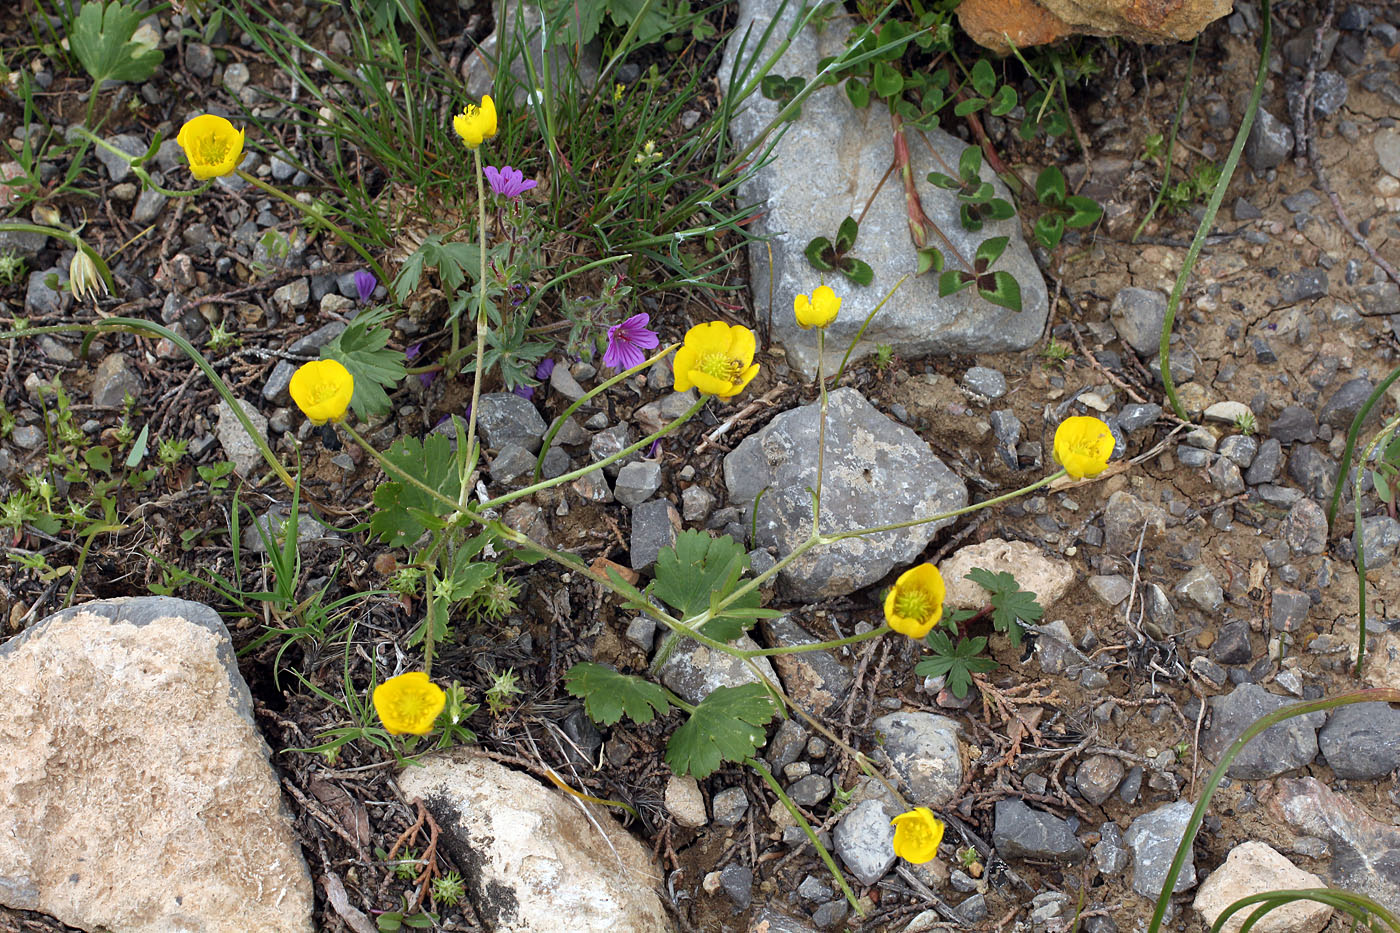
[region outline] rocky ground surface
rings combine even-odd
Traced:
[[[1075,92],[1082,156],[1066,148],[1070,182],[1105,204],[1105,221],[1053,253],[1018,246],[1023,274],[1045,284],[1019,320],[1044,323],[1020,336],[921,308],[889,309],[833,399],[827,471],[831,525],[988,499],[1052,470],[1049,444],[1057,422],[1094,413],[1114,426],[1120,460],[1099,480],[1046,490],[971,518],[795,565],[765,597],[785,614],[754,629],[765,646],[852,635],[881,621],[879,596],[898,571],[916,560],[1012,570],[1046,609],[1022,648],[990,640],[999,665],[966,699],[912,673],[919,652],[906,639],[783,659],[773,670],[792,697],[951,821],[942,858],[923,867],[894,862],[888,801],[846,755],[793,719],[770,731],[766,763],[831,847],[869,911],[852,914],[773,792],[752,772],[728,767],[702,782],[670,776],[659,754],[671,726],[596,728],[563,690],[561,674],[578,659],[644,670],[656,632],[594,588],[543,565],[519,568],[522,609],[445,647],[438,670],[479,690],[501,669],[522,675],[523,699],[473,723],[486,756],[461,759],[455,787],[434,812],[443,861],[477,885],[471,903],[441,910],[443,930],[491,928],[544,894],[544,913],[584,918],[598,905],[547,894],[570,880],[572,863],[598,867],[610,894],[595,928],[649,929],[660,912],[681,930],[1069,929],[1076,921],[1091,933],[1142,930],[1204,778],[1223,749],[1256,717],[1299,698],[1331,697],[1355,686],[1356,555],[1348,507],[1330,535],[1325,514],[1349,425],[1369,393],[1396,365],[1400,288],[1346,231],[1341,211],[1384,260],[1400,264],[1400,14],[1387,4],[1346,4],[1316,44],[1312,4],[1283,4],[1261,117],[1181,306],[1171,362],[1191,424],[1167,412],[1155,370],[1157,334],[1199,204],[1156,220],[1135,244],[1161,168],[1143,157],[1147,136],[1166,132],[1187,67],[1185,48],[1100,47],[1102,72]],[[374,850],[388,849],[424,815],[411,801],[446,779],[447,762],[404,776],[380,751],[351,745],[334,761],[303,750],[345,719],[318,691],[413,664],[411,601],[372,596],[356,605],[358,630],[346,643],[303,642],[245,653],[263,620],[227,615],[227,632],[186,605],[102,610],[113,631],[37,624],[62,606],[71,578],[10,564],[0,675],[0,759],[14,772],[0,806],[25,832],[0,835],[0,930],[70,930],[53,913],[88,928],[114,921],[62,890],[67,867],[35,856],[44,840],[63,839],[80,858],[86,825],[72,809],[121,805],[141,821],[173,799],[190,800],[189,774],[238,783],[249,797],[237,806],[198,795],[207,839],[177,826],[168,839],[246,853],[262,819],[287,820],[300,844],[248,857],[284,866],[286,929],[368,930],[410,884],[394,879]],[[167,203],[103,160],[89,233],[107,255],[152,224],[114,263],[121,299],[102,302],[103,312],[146,315],[206,341],[211,324],[236,328],[243,341],[215,364],[278,451],[302,442],[307,494],[349,529],[380,476],[354,449],[325,450],[288,405],[294,364],[343,327],[358,266],[241,182],[220,182],[216,197]],[[787,294],[811,287],[782,237],[772,270],[755,261],[750,278],[778,283],[759,379],[731,404],[711,406],[653,453],[511,506],[509,524],[587,559],[646,574],[681,527],[731,535],[748,547],[757,570],[801,536],[809,480],[802,461],[781,459],[815,445],[811,352],[786,331]],[[142,496],[119,503],[129,528],[100,538],[79,563],[80,541],[25,526],[9,545],[80,567],[78,594],[97,598],[143,595],[167,581],[170,564],[232,576],[230,504],[192,480],[194,465],[228,460],[253,478],[258,461],[230,413],[172,345],[104,336],[84,359],[75,340],[45,338],[6,346],[5,405],[15,424],[0,446],[0,485],[7,496],[39,469],[48,447],[39,381],[61,378],[78,426],[91,437],[119,425],[128,394],[156,437],[189,440],[187,459]],[[1202,830],[1173,900],[1173,928],[1204,930],[1221,905],[1264,887],[1306,887],[1326,882],[1400,908],[1400,712],[1380,704],[1293,720],[1261,736],[1235,761]],[[134,116],[113,121],[114,143],[142,149],[156,127],[206,107],[271,107],[280,77],[241,36],[212,49],[171,33],[162,80],[116,91]],[[1245,4],[1203,35],[1181,134],[1180,166],[1222,161],[1239,125],[1256,65],[1257,8]],[[98,672],[144,670],[206,712],[196,740],[154,756],[140,722],[162,721],[170,701],[129,709],[119,755],[53,671],[78,645],[99,646],[70,683],[99,683]],[[519,486],[549,423],[601,375],[592,364],[563,362],[532,398],[490,393],[478,412],[489,453],[488,489]],[[655,369],[582,410],[560,432],[552,470],[607,455],[682,412],[692,401]],[[1391,507],[1362,494],[1371,629],[1365,684],[1400,687],[1400,526]],[[382,587],[394,555],[361,535],[302,522],[307,594],[330,583],[332,597]],[[64,281],[70,257],[53,240],[0,233],[0,248],[20,251],[32,271],[0,292],[3,315],[43,325],[76,313]],[[471,847],[478,818],[520,809],[512,824],[564,827],[533,883],[503,900],[501,879],[520,879],[522,854]],[[462,412],[464,387],[413,380],[396,397],[395,417],[366,431],[380,445]],[[575,826],[541,778],[547,767],[598,797],[629,801],[641,814],[626,834],[600,827],[602,810]],[[662,679],[683,698],[746,675],[705,651],[677,653]],[[1006,160],[1028,178],[1046,157],[989,117],[986,129]],[[201,904],[276,887],[200,875]],[[862,250],[880,256],[907,247],[901,225],[863,229]],[[696,320],[683,305],[642,300],[672,340]],[[1312,115],[1301,128],[1316,161],[1297,158],[1293,101],[1305,82],[1313,87]],[[348,45],[333,14],[303,20],[308,37],[334,51]],[[1271,929],[1310,933],[1342,919],[1301,906]],[[175,615],[157,657],[146,657],[129,629]],[[292,161],[254,154],[245,167],[277,182],[300,182]],[[259,516],[286,516],[271,484],[241,498]],[[7,102],[0,133],[48,133]],[[36,79],[57,99],[76,90],[35,61]],[[766,283],[739,315],[767,328]],[[403,317],[396,338],[410,345],[428,324]],[[182,171],[168,141],[156,160],[162,175]],[[907,346],[902,334],[934,330],[947,341]],[[173,910],[142,898],[137,875],[131,912]],[[1396,393],[1372,412],[1377,429],[1397,408]],[[183,585],[178,595],[219,605],[217,594]],[[37,779],[67,772],[85,778],[80,788]],[[54,104],[54,120],[78,120],[81,111]],[[200,673],[160,679],[161,664]],[[881,342],[894,357],[878,367],[872,354]],[[257,557],[245,554],[244,573],[257,577]]]

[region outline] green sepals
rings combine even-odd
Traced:
[[[624,715],[638,724],[648,724],[658,715],[665,715],[671,710],[665,689],[638,676],[621,674],[610,667],[592,662],[579,662],[564,674],[564,685],[569,694],[584,701],[586,714],[596,723],[607,726],[615,725]]]
[[[747,684],[739,687],[716,687],[693,711],[686,722],[673,733],[667,745],[665,760],[675,774],[703,779],[716,771],[722,762],[741,762],[753,756],[766,739],[764,728],[780,711],[764,687],[759,684]]]
[[[861,109],[868,106],[871,98],[870,87],[865,82],[855,78],[849,78],[844,85],[846,95],[852,106]]]
[[[146,13],[135,6],[128,6],[120,2],[106,3],[99,2],[85,2],[73,23],[69,46],[96,84],[95,94],[105,80],[140,82],[150,78],[163,59],[163,53],[152,45],[135,39],[135,35]]]
[[[917,263],[916,275],[921,275],[929,271],[942,272],[944,265],[944,256],[936,247],[928,246],[917,251]]]
[[[703,531],[687,530],[678,537],[675,545],[662,550],[657,557],[654,582],[650,592],[678,613],[682,619],[691,619],[709,610],[739,587],[743,573],[749,569],[749,559],[743,548],[729,536],[712,537]],[[698,629],[708,637],[727,642],[738,637],[761,617],[778,614],[761,608],[758,592],[755,588]]]
[[[1019,646],[1024,624],[1034,623],[1042,617],[1043,609],[1036,600],[1035,594],[1021,589],[1013,575],[1005,571],[993,572],[980,568],[974,568],[965,577],[987,590],[990,595],[989,602],[993,609],[992,620],[995,630],[1005,633],[1013,645]]]
[[[960,699],[966,696],[972,685],[972,674],[986,673],[996,669],[998,663],[991,658],[979,657],[987,643],[987,637],[961,638],[956,646],[945,632],[935,629],[926,636],[926,641],[933,655],[922,660],[915,666],[915,673],[922,677],[945,677],[948,688]]]
[[[367,421],[376,416],[386,414],[393,408],[385,389],[393,390],[406,375],[404,353],[387,347],[390,334],[389,329],[383,325],[391,314],[388,309],[361,312],[344,331],[321,350],[321,358],[340,361],[354,378],[354,388],[350,404],[360,421]]]
[[[412,545],[431,524],[440,524],[440,518],[448,512],[445,505],[413,485],[395,480],[392,474],[374,490],[373,500],[377,510],[370,520],[370,531],[389,547],[407,547]],[[414,476],[449,499],[456,501],[460,493],[460,477],[449,437],[434,432],[421,440],[413,437],[400,438],[384,454],[386,459],[409,475]]]

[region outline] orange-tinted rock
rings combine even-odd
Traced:
[[[980,45],[1001,53],[1009,52],[1008,39],[1019,48],[1052,42],[1071,34],[1114,36],[1145,43],[1165,43],[1191,40],[1210,23],[1231,11],[1234,0],[965,0],[958,8],[960,21],[965,31]]]

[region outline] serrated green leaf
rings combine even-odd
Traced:
[[[424,513],[428,516],[442,516],[448,513],[447,506],[414,486],[390,477],[373,491],[373,500],[377,510],[370,520],[370,530],[390,547],[411,546],[428,528],[414,512]],[[408,436],[395,442],[384,454],[388,461],[454,502],[460,494],[460,478],[449,438],[441,434],[430,434],[422,440]]]
[[[1038,174],[1035,185],[1036,195],[1039,202],[1048,206],[1057,206],[1062,203],[1066,193],[1066,184],[1063,174],[1057,166],[1048,166]]]
[[[703,779],[713,773],[723,761],[740,762],[753,756],[766,739],[764,728],[778,713],[778,708],[762,684],[748,684],[738,687],[718,687],[701,702],[683,725],[675,731],[668,743],[664,758],[674,773]]]
[[[570,695],[584,700],[585,712],[595,722],[602,725],[615,725],[624,714],[638,724],[649,724],[657,715],[666,715],[670,709],[666,693],[661,687],[638,676],[622,674],[607,666],[591,662],[581,662],[571,667],[564,677],[564,684]]]
[[[363,421],[388,413],[392,407],[386,391],[394,389],[406,374],[404,352],[388,348],[389,329],[383,325],[391,313],[386,310],[360,313],[342,333],[320,350],[322,359],[334,359],[342,363],[354,378],[354,389],[350,404],[359,419]]]
[[[675,545],[662,550],[657,557],[652,594],[676,611],[682,619],[692,618],[709,610],[715,602],[737,589],[742,574],[749,566],[747,554],[741,546],[728,536],[713,537],[702,531],[687,530],[678,537]],[[758,593],[756,588],[725,609],[722,615],[709,620],[700,630],[708,636],[728,642],[753,625],[761,612]]]
[[[1022,297],[1019,283],[1010,273],[1003,271],[992,272],[992,287],[988,288],[979,285],[978,292],[981,297],[991,303],[1018,313],[1023,310]]]
[[[845,277],[856,285],[869,286],[873,281],[873,270],[868,264],[861,260],[850,257],[846,257],[841,260],[840,270]]]
[[[982,568],[974,568],[965,577],[987,590],[990,595],[989,601],[993,609],[993,624],[996,629],[1005,633],[1014,645],[1019,645],[1022,633],[1021,623],[1034,623],[1042,617],[1043,610],[1032,593],[1022,590],[1012,574],[1004,571],[993,573]]]
[[[934,655],[921,660],[915,667],[915,674],[925,677],[945,676],[948,688],[959,698],[965,697],[972,684],[972,674],[987,672],[996,669],[997,663],[993,659],[978,657],[985,647],[987,641],[986,637],[962,638],[955,647],[949,636],[942,631],[934,630],[925,639]]]
[[[108,3],[85,2],[74,21],[69,46],[97,85],[106,80],[132,81],[137,82],[149,79],[163,59],[163,53],[152,44],[136,37],[145,13],[135,7],[118,2]]]

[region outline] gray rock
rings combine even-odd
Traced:
[[[1400,131],[1395,128],[1388,128],[1377,132],[1373,137],[1373,145],[1382,169],[1392,176],[1400,177]]]
[[[1132,591],[1132,583],[1126,576],[1119,574],[1091,576],[1087,581],[1089,586],[1102,601],[1110,606],[1116,606],[1126,600]]]
[[[212,76],[215,65],[215,59],[212,48],[204,43],[189,43],[185,49],[185,67],[192,73],[200,78],[207,79]]]
[[[682,514],[684,519],[689,522],[703,522],[709,515],[713,509],[715,502],[715,496],[703,486],[695,485],[682,490]]]
[[[781,723],[769,746],[769,759],[770,769],[775,772],[783,771],[786,767],[796,761],[806,746],[807,742],[807,733],[796,718],[787,718]]]
[[[1180,598],[1188,600],[1204,611],[1215,613],[1223,604],[1224,598],[1221,586],[1214,574],[1207,567],[1197,566],[1183,577],[1176,587],[1176,593]]]
[[[1358,286],[1355,290],[1360,306],[1359,310],[1361,314],[1367,316],[1392,315],[1400,312],[1400,286],[1392,281]]]
[[[1155,637],[1164,638],[1173,634],[1177,631],[1176,613],[1165,591],[1160,585],[1153,583],[1145,586],[1142,591],[1143,604],[1145,613],[1145,622],[1156,629]]]
[[[552,444],[556,446],[571,447],[584,444],[590,442],[590,435],[578,422],[574,417],[570,416],[566,419],[555,435]],[[553,427],[554,421],[549,427]]]
[[[1162,407],[1154,403],[1134,403],[1126,405],[1113,420],[1120,426],[1124,433],[1132,433],[1152,425],[1161,415]]]
[[[972,928],[986,920],[990,913],[983,894],[977,893],[966,898],[953,909],[953,913],[956,917],[958,922],[966,928]]]
[[[132,212],[132,221],[137,224],[147,224],[155,220],[169,198],[160,192],[150,189],[143,189],[138,197]]]
[[[1165,883],[1170,865],[1183,838],[1194,807],[1192,801],[1180,800],[1160,807],[1133,820],[1123,838],[1131,853],[1133,865],[1132,889],[1143,897],[1156,898]],[[1173,893],[1180,893],[1191,889],[1196,883],[1193,852],[1187,857],[1175,882]]]
[[[1289,126],[1276,118],[1267,110],[1260,107],[1244,149],[1246,160],[1256,175],[1262,175],[1270,169],[1278,167],[1294,150],[1294,135]]]
[[[52,276],[60,286],[68,281],[67,269],[54,268],[47,270],[35,270],[29,274],[25,300],[25,312],[27,316],[42,317],[55,317],[68,309],[72,302],[72,294],[65,289],[49,287],[46,280]]]
[[[661,463],[654,461],[642,460],[624,465],[614,483],[614,495],[619,503],[629,507],[634,507],[645,501],[660,488],[662,477]]]
[[[242,425],[227,402],[221,399],[216,407],[217,419],[216,435],[228,458],[233,463],[239,475],[251,479],[256,475],[255,471],[267,466],[259,448]],[[265,442],[267,437],[267,419],[250,403],[240,399],[239,403],[261,439]]]
[[[1310,445],[1299,445],[1288,458],[1287,475],[1296,482],[1305,495],[1318,499],[1330,497],[1339,469],[1338,464]]]
[[[490,460],[489,471],[493,482],[504,485],[512,484],[519,480],[531,478],[536,462],[536,456],[518,444],[511,442],[502,446],[495,457]]]
[[[1354,703],[1336,709],[1318,735],[1319,748],[1337,778],[1363,780],[1382,780],[1400,767],[1400,711],[1385,703]]]
[[[1133,287],[1119,289],[1110,306],[1110,318],[1121,339],[1141,356],[1154,356],[1159,352],[1161,335],[1168,301],[1167,296],[1158,290]]]
[[[1223,664],[1247,664],[1254,658],[1249,636],[1250,632],[1248,623],[1241,621],[1234,621],[1222,626],[1212,647],[1212,654],[1215,660]]]
[[[273,155],[270,160],[269,164],[272,175],[275,181],[282,182],[290,181],[296,173],[296,167],[293,162],[285,160],[279,155]]]
[[[1288,444],[1300,442],[1305,443],[1315,440],[1317,436],[1317,422],[1312,412],[1300,406],[1288,406],[1281,411],[1270,426],[1269,436],[1283,444]]]
[[[1277,587],[1272,591],[1271,606],[1271,623],[1274,631],[1297,631],[1306,620],[1308,613],[1311,608],[1311,601],[1307,594],[1288,587]]]
[[[820,716],[844,699],[852,681],[852,675],[828,649],[799,653],[775,655],[771,659],[789,697],[803,708]],[[788,647],[815,643],[821,640],[812,636],[787,615],[776,618],[762,620],[761,625],[770,647]]]
[[[576,401],[585,395],[586,391],[578,382],[567,367],[562,365],[556,365],[550,375],[549,385],[552,389],[571,401]]]
[[[991,400],[999,399],[1005,395],[1008,389],[1007,383],[1004,375],[998,370],[981,366],[974,366],[966,371],[963,377],[963,383],[969,390],[982,397]]]
[[[644,651],[651,651],[657,626],[656,621],[647,616],[638,616],[629,623],[625,632],[627,639]]]
[[[715,794],[712,799],[713,818],[716,823],[723,826],[731,826],[736,825],[742,820],[748,809],[749,803],[746,792],[743,787],[735,786],[726,789]]]
[[[35,450],[42,446],[45,442],[45,436],[42,429],[34,425],[20,425],[15,427],[11,435],[11,439],[14,444],[22,449]]]
[[[1289,719],[1266,730],[1245,746],[1229,767],[1227,774],[1234,779],[1259,780],[1272,777],[1309,764],[1318,752],[1316,731],[1324,724],[1326,717],[1323,712]],[[1217,762],[1229,746],[1258,718],[1293,703],[1289,698],[1273,695],[1257,684],[1240,684],[1228,695],[1211,697],[1209,701],[1212,712],[1210,725],[1202,732],[1201,749],[1208,758]]]
[[[12,252],[21,257],[28,259],[32,259],[45,247],[48,237],[42,233],[14,231],[0,231],[0,253]]]
[[[773,159],[739,190],[740,199],[767,207],[751,228],[762,241],[751,245],[754,296],[809,294],[821,279],[801,253],[814,236],[832,237],[844,217],[860,215],[890,163],[890,134],[887,115],[876,108],[853,109],[840,86],[818,89],[803,102],[801,115],[774,146]],[[966,144],[938,129],[926,134],[939,159],[932,159],[925,145],[911,146],[912,174],[926,214],[966,258],[989,236],[1009,235],[1010,245],[996,267],[1008,272],[1021,284],[1024,309],[1019,313],[998,309],[966,289],[953,296],[939,297],[935,275],[907,280],[873,319],[852,357],[869,356],[878,344],[890,344],[908,358],[931,354],[990,353],[1026,349],[1038,339],[1049,312],[1045,283],[1022,237],[1018,218],[991,223],[975,234],[962,229],[955,195],[925,182],[927,172],[957,165]],[[865,213],[853,255],[871,264],[875,281],[866,291],[880,297],[916,263],[902,190],[887,183]],[[800,10],[793,4],[780,5],[772,0],[743,0],[721,68],[727,75],[751,26],[744,57],[760,62],[776,52]],[[780,74],[815,74],[819,59],[842,52],[852,24],[839,18],[820,31],[807,28],[796,35],[773,67]],[[816,333],[799,329],[792,313],[774,315],[775,338],[786,347],[790,364],[809,378],[816,372]],[[771,121],[782,105],[754,95],[735,114],[730,126],[735,146],[743,148]],[[827,329],[827,372],[834,372],[846,347],[863,324],[863,313],[844,313]],[[1000,199],[1010,197],[986,164],[981,171]],[[839,294],[854,295],[841,281],[832,281]],[[929,244],[944,250],[943,242],[930,233]],[[771,35],[764,31],[774,17],[779,21]],[[957,258],[947,256],[948,268],[961,267]]]
[[[1374,388],[1370,380],[1363,377],[1357,377],[1346,382],[1328,399],[1319,413],[1319,420],[1337,429],[1348,429],[1356,416],[1371,394]],[[1368,422],[1376,420],[1379,416],[1378,406],[1368,414]]]
[[[92,398],[93,405],[99,408],[117,409],[123,407],[126,396],[137,400],[141,399],[143,384],[141,378],[125,354],[114,352],[104,357],[95,370],[93,379]]]
[[[882,803],[875,799],[868,799],[849,808],[838,823],[833,835],[836,853],[851,873],[864,885],[872,885],[879,881],[897,860],[893,850],[894,829]]]
[[[1113,877],[1127,868],[1129,861],[1129,854],[1125,846],[1122,833],[1117,824],[1111,821],[1105,821],[1100,828],[1100,842],[1095,845],[1092,851],[1092,860],[1102,875]]]
[[[829,797],[832,791],[832,784],[829,778],[821,775],[811,774],[793,783],[787,790],[789,797],[801,807],[812,807]]]
[[[632,509],[632,526],[630,538],[630,552],[632,569],[640,571],[648,570],[653,566],[660,551],[664,548],[673,546],[682,527],[680,516],[669,502],[663,499],[644,502]]]
[[[753,874],[752,870],[736,862],[728,865],[720,872],[720,884],[726,894],[739,910],[746,910],[751,906],[752,900]]]
[[[698,395],[693,388],[684,392],[672,392],[636,410],[633,415],[633,419],[645,433],[652,434],[682,417],[698,401]]]
[[[1383,514],[1362,519],[1362,528],[1365,566],[1368,571],[1387,566],[1393,561],[1400,545],[1400,522]]]
[[[962,781],[963,771],[957,738],[959,730],[957,722],[945,717],[923,712],[897,712],[876,719],[871,726],[883,737],[883,749],[890,762],[890,766],[899,777],[907,795],[922,806],[941,807],[951,801]]]
[[[1326,549],[1328,528],[1325,511],[1312,499],[1303,498],[1294,503],[1284,524],[1284,537],[1292,553],[1300,555],[1312,555],[1321,554]]]
[[[103,147],[95,146],[93,150],[95,156],[105,168],[112,182],[121,182],[132,174],[129,161],[121,156]],[[139,137],[127,134],[122,134],[107,138],[106,142],[127,155],[134,157],[144,155],[148,144]]]
[[[1121,761],[1114,756],[1098,754],[1090,757],[1081,763],[1075,773],[1075,780],[1082,796],[1093,805],[1100,806],[1110,797],[1117,788],[1123,777],[1125,770]],[[1095,858],[1098,859],[1098,847],[1095,847]]]
[[[1280,275],[1277,280],[1279,295],[1275,302],[1275,306],[1285,306],[1324,297],[1328,294],[1329,286],[1325,269],[1314,269]]]
[[[1140,793],[1144,772],[1141,766],[1133,765],[1127,772],[1118,789],[1118,797],[1125,804],[1131,805],[1137,802]]]
[[[767,933],[815,933],[814,928],[807,923],[795,920],[770,907],[764,907],[754,915],[750,922],[749,930],[753,933],[760,931]]]
[[[1244,435],[1231,435],[1220,442],[1219,453],[1232,461],[1243,470],[1249,467],[1252,463],[1259,450],[1259,442],[1255,437]]]
[[[1237,495],[1245,490],[1245,484],[1239,466],[1230,459],[1223,457],[1218,457],[1210,466],[1207,472],[1212,484],[1225,497]]]
[[[1229,673],[1217,663],[1202,654],[1192,658],[1190,662],[1191,671],[1218,688],[1223,687],[1228,682]]]
[[[518,110],[528,104],[528,91],[534,79],[546,67],[545,38],[539,6],[531,2],[514,7],[504,22],[510,37],[507,46],[514,56],[508,66],[514,81],[513,103]],[[461,70],[468,95],[475,100],[492,93],[501,54],[498,28],[485,38],[463,61]],[[598,79],[602,41],[594,40],[583,47],[576,61],[571,46],[567,52],[558,42],[549,42],[549,67],[552,73],[577,75],[578,86],[591,89]],[[784,933],[775,927],[774,933]]]
[[[676,640],[674,650],[661,668],[659,674],[662,683],[688,702],[698,703],[718,687],[734,687],[761,682],[743,661],[723,652],[715,651],[687,638]],[[767,658],[760,657],[753,660],[765,677],[772,678],[776,676]],[[746,634],[732,643],[741,650],[755,650],[758,646]]]
[[[282,317],[287,318],[294,316],[296,312],[306,307],[310,301],[310,289],[309,280],[303,277],[299,277],[275,289],[271,296],[272,302]]]
[[[1305,189],[1283,198],[1282,203],[1287,210],[1296,213],[1305,212],[1320,203],[1321,199],[1315,192]]]
[[[487,393],[481,397],[477,413],[478,425],[486,446],[498,449],[507,443],[514,442],[532,452],[538,452],[547,427],[543,418],[531,402],[511,392]]]
[[[826,902],[813,911],[812,918],[813,923],[821,930],[832,930],[845,918],[850,906],[844,899],[837,899]]]
[[[1263,441],[1245,474],[1245,481],[1251,485],[1256,485],[1273,482],[1278,476],[1283,464],[1282,446],[1279,440],[1272,437]]]
[[[996,802],[992,843],[1001,857],[1009,859],[1047,859],[1063,862],[1078,863],[1086,857],[1087,852],[1066,821],[1050,814],[1032,809],[1019,799],[1006,798]]]
[[[236,95],[246,87],[250,78],[250,72],[247,66],[240,62],[228,64],[224,70],[223,83],[225,88]]]
[[[1140,536],[1145,545],[1154,540],[1155,534],[1160,535],[1164,528],[1165,518],[1160,509],[1146,504],[1125,490],[1121,490],[1111,495],[1104,511],[1105,548],[1109,554],[1132,556],[1136,551]]]
[[[829,394],[822,518],[823,529],[854,529],[924,517],[959,508],[967,502],[967,488],[913,431],[888,419],[853,389],[841,388]],[[809,489],[815,487],[820,406],[815,403],[781,414],[725,458],[724,472],[732,503],[748,506],[767,487],[757,506],[757,543],[783,557],[809,537],[812,516]],[[786,593],[793,599],[816,599],[848,594],[883,577],[893,568],[911,562],[951,518],[844,541],[811,551],[787,566],[780,576]]]
[[[634,443],[629,425],[624,422],[598,432],[590,442],[589,454],[592,461],[596,462],[615,455]],[[623,466],[638,459],[639,455],[635,454],[609,464],[603,469],[607,475],[616,478]]]
[[[1313,103],[1313,109],[1316,114],[1326,117],[1338,113],[1345,104],[1348,97],[1348,85],[1346,79],[1338,72],[1327,70],[1317,74],[1315,80]]]

